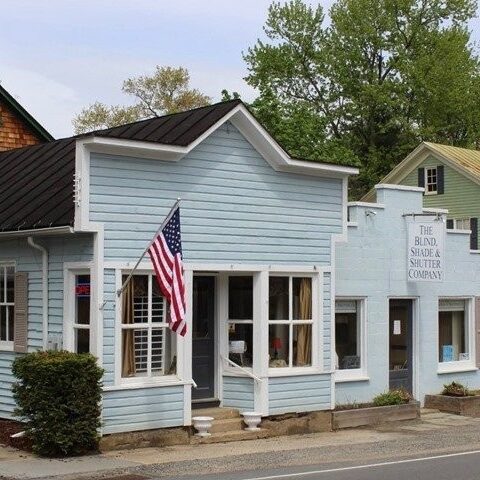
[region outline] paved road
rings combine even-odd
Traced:
[[[253,472],[217,473],[213,475],[202,475],[175,477],[168,477],[172,479],[193,480],[308,480],[401,480],[405,479],[412,480],[480,480],[480,450],[472,451],[418,458],[388,461],[366,464],[339,464],[335,466],[330,465],[326,467],[310,465],[308,467],[298,468],[271,469]],[[161,480],[167,480],[164,476]]]

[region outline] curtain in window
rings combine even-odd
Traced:
[[[122,344],[122,377],[129,377],[135,375],[135,362],[134,339],[134,330],[130,329],[123,329]],[[122,301],[122,311],[123,313],[122,324],[134,324],[134,278],[132,277],[123,292]]]
[[[299,325],[298,328],[297,338],[296,361],[297,366],[311,365],[312,329],[310,325]],[[300,285],[299,300],[299,320],[307,320],[312,319],[312,300],[311,279],[307,278],[303,278]]]

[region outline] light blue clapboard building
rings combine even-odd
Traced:
[[[12,418],[13,409],[11,365],[16,356],[28,351],[59,348],[94,354],[104,369],[101,433],[108,434],[192,425],[192,409],[200,405],[218,405],[244,411],[257,411],[264,416],[330,410],[337,404],[368,401],[388,388],[405,387],[419,400],[454,379],[479,388],[476,314],[480,252],[469,250],[469,231],[444,230],[445,211],[422,211],[422,188],[378,185],[376,203],[347,203],[348,177],[357,173],[355,168],[293,159],[265,130],[240,101],[231,101],[38,145],[0,153],[0,417]],[[144,258],[120,297],[118,292],[177,198],[181,198],[181,217],[187,301],[188,335],[179,338],[167,328],[167,307],[159,291],[150,261]],[[410,272],[409,227],[435,225],[435,233],[421,242],[441,242],[440,265],[414,259]],[[431,275],[441,275],[441,281],[424,281]]]
[[[95,354],[105,370],[102,407],[103,434],[190,425],[193,405],[212,403],[243,410],[254,410],[266,415],[331,409],[336,404],[333,386],[335,364],[333,303],[335,247],[347,237],[347,180],[357,169],[294,159],[269,135],[240,101],[232,101],[0,154],[0,417],[11,417],[13,411],[11,363],[22,352],[52,347]],[[116,294],[178,196],[181,200],[182,236],[187,290],[188,334],[178,339],[167,327],[167,308],[159,291],[148,259],[144,259],[121,297]]]

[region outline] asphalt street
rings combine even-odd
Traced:
[[[480,450],[472,451],[449,454],[363,464],[340,464],[333,466],[310,465],[305,467],[258,470],[249,472],[219,473],[208,475],[169,477],[168,480],[253,480],[368,480],[400,480],[404,479],[413,480],[480,480]],[[167,480],[163,476],[161,480]]]

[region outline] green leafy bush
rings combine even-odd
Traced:
[[[17,407],[14,414],[26,423],[26,434],[32,440],[34,453],[46,456],[58,456],[77,455],[96,449],[98,441],[98,430],[101,424],[100,419],[101,382],[103,371],[97,364],[95,357],[89,354],[79,354],[63,351],[47,351],[27,354],[16,359],[13,364],[12,371],[18,382],[12,387]]]
[[[466,387],[462,384],[454,381],[449,384],[444,384],[444,387],[441,393],[443,395],[460,397],[464,397],[473,395],[474,393],[472,392]]]
[[[391,390],[378,395],[374,397],[373,402],[375,406],[381,406],[398,405],[405,404],[409,402],[411,398],[409,393],[405,390],[401,389],[394,389],[396,390]]]

